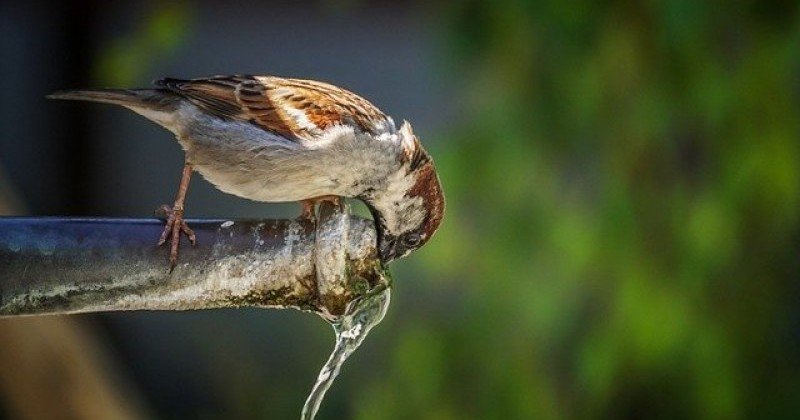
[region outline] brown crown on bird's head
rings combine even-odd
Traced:
[[[399,183],[407,186],[401,193],[402,198],[392,197],[392,193],[373,201],[371,208],[378,226],[380,257],[386,262],[402,257],[428,242],[439,227],[443,217],[445,202],[439,179],[432,159],[414,134],[409,123],[405,121],[399,131],[405,152],[401,159],[403,160]]]
[[[436,231],[441,223],[443,217],[445,202],[439,178],[434,165],[433,161],[424,149],[419,144],[420,155],[424,155],[417,166],[413,170],[416,174],[416,182],[413,187],[409,190],[408,195],[412,197],[418,196],[422,198],[426,212],[426,217],[421,230],[426,234],[422,243],[426,242]]]

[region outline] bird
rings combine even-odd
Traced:
[[[186,79],[166,78],[155,81],[151,88],[123,89],[82,89],[53,92],[48,98],[108,103],[128,108],[172,132],[183,150],[185,159],[180,183],[173,206],[161,206],[167,220],[157,245],[170,242],[169,262],[171,271],[175,267],[182,233],[195,245],[196,237],[184,219],[186,195],[193,172],[197,172],[222,192],[258,202],[301,202],[301,218],[314,221],[316,205],[324,200],[340,205],[342,196],[365,202],[375,222],[378,254],[384,264],[406,256],[427,243],[438,229],[443,219],[445,203],[441,182],[432,158],[413,131],[411,124],[404,120],[400,126],[370,102],[355,93],[325,82],[281,77],[237,74]]]

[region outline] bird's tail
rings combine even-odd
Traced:
[[[86,89],[84,90],[67,90],[54,92],[46,97],[53,99],[74,100],[90,101],[114,104],[129,107],[138,107],[164,111],[175,106],[177,98],[167,92],[156,89]]]
[[[178,108],[180,100],[177,96],[167,91],[158,89],[85,89],[81,90],[72,90],[58,91],[46,96],[51,99],[74,100],[88,101],[113,104],[126,107],[170,129],[174,121],[173,117],[174,111]]]

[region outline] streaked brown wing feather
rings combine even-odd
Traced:
[[[368,101],[349,91],[324,83],[307,80],[287,79],[271,76],[255,76],[238,75],[234,76],[217,76],[190,80],[164,79],[156,82],[157,86],[171,91],[186,98],[211,113],[224,118],[248,121],[264,129],[291,138],[313,139],[321,135],[325,129],[337,124],[350,125],[361,131],[376,133],[384,127],[394,127],[390,119]]]
[[[155,82],[156,86],[169,90],[188,99],[197,105],[209,111],[224,117],[231,118],[239,117],[241,113],[241,109],[236,103],[235,99],[232,94],[234,88],[239,82],[233,77],[228,77],[217,76],[208,78],[187,80],[168,78],[162,79]]]

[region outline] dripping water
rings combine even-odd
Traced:
[[[315,384],[304,405],[301,416],[301,420],[310,420],[314,418],[327,391],[338,374],[343,363],[360,345],[372,328],[381,322],[385,315],[390,301],[390,287],[382,285],[362,299],[356,301],[352,308],[348,309],[344,315],[331,322],[335,333],[335,346],[331,354],[321,370]]]

